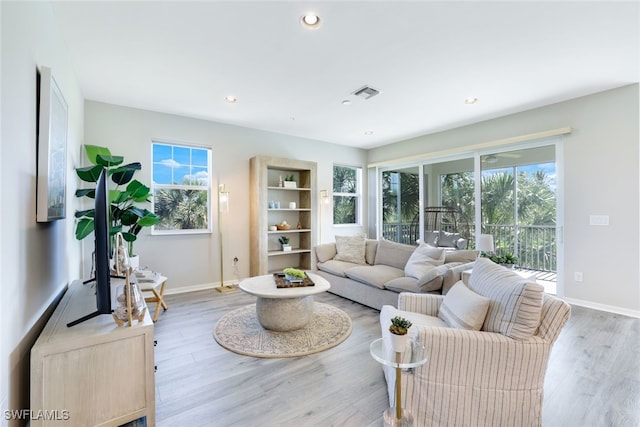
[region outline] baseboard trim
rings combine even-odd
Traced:
[[[172,288],[168,286],[166,287],[164,295],[180,294],[204,290],[212,290],[220,286],[220,282],[212,282],[208,283],[200,284],[188,286]],[[225,285],[230,286],[237,286],[237,283],[225,283]]]
[[[602,311],[623,315],[636,318],[640,318],[640,311],[628,309],[620,307],[596,303],[577,299],[567,298],[562,298],[569,304]]]

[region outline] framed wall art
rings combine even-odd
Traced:
[[[68,107],[63,95],[53,76],[51,69],[47,67],[40,67],[39,90],[37,153],[37,185],[36,216],[37,222],[48,222],[65,218],[66,206],[66,160]]]

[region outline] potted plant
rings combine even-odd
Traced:
[[[389,330],[391,333],[391,346],[394,352],[403,352],[406,347],[408,339],[408,334],[407,336],[408,329],[412,326],[412,322],[406,319],[399,316],[396,316],[391,319],[391,324]]]
[[[488,258],[495,263],[499,264],[508,268],[513,268],[517,261],[517,257],[510,253],[505,254],[504,256],[500,256],[496,254],[490,254],[482,251],[481,256]]]
[[[305,276],[305,272],[299,269],[293,268],[286,268],[282,271],[285,275],[286,280],[293,283],[296,282],[301,282],[304,280]]]
[[[292,249],[290,243],[289,245],[290,239],[288,236],[284,236],[284,235],[279,237],[278,241],[281,245],[283,251],[291,251]]]
[[[297,186],[295,178],[293,174],[291,174],[284,177],[284,188],[296,188]]]
[[[121,232],[124,239],[128,244],[129,255],[133,258],[137,256],[133,251],[133,244],[142,228],[152,226],[160,222],[160,217],[140,205],[151,201],[152,196],[150,188],[133,178],[135,172],[141,169],[141,164],[137,162],[123,165],[124,160],[123,156],[113,156],[108,148],[90,145],[84,145],[85,151],[92,166],[77,168],[76,173],[83,182],[95,184],[102,169],[106,168],[111,181],[114,185],[109,190],[110,212],[110,228],[109,232],[113,239],[116,233]],[[77,220],[75,233],[76,239],[81,240],[93,233],[94,229],[94,208],[75,212],[75,216]],[[95,198],[95,187],[91,188],[83,188],[76,191],[76,197],[81,197]],[[135,265],[135,258],[131,263]]]

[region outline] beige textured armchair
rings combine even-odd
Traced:
[[[558,298],[538,292],[537,285],[520,283],[520,289],[528,289],[529,295],[509,296],[514,305],[504,304],[495,295],[505,296],[505,287],[498,286],[499,292],[492,294],[492,283],[504,281],[505,273],[513,282],[517,279],[492,266],[485,266],[484,273],[477,263],[468,285],[475,293],[493,295],[481,331],[450,327],[438,316],[446,297],[440,295],[403,293],[399,295],[398,310],[389,305],[382,308],[380,317],[383,339],[388,340],[388,326],[392,317],[399,315],[407,318],[415,324],[409,331],[425,348],[428,359],[427,363],[410,371],[403,371],[402,386],[403,406],[413,414],[417,426],[540,426],[543,396],[543,384],[551,347],[570,315],[570,306]],[[384,373],[388,384],[390,405],[394,406],[395,369],[384,367]],[[508,325],[507,319],[521,316],[525,310],[525,326],[519,318],[520,326]],[[539,308],[531,310],[530,302],[539,299]],[[498,328],[507,333],[486,331]],[[473,283],[477,271],[479,276]]]

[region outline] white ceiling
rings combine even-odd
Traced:
[[[76,70],[85,99],[205,119],[363,148],[374,147],[636,82],[640,76],[640,4],[636,2],[461,2],[395,1],[205,2],[54,2],[53,7]],[[311,10],[322,18],[320,29],[306,30],[299,23],[300,17]],[[382,91],[367,101],[350,94],[366,84]],[[480,98],[476,105],[465,105],[466,97]],[[237,96],[237,104],[224,103],[227,95]],[[344,107],[342,100],[353,101]]]

